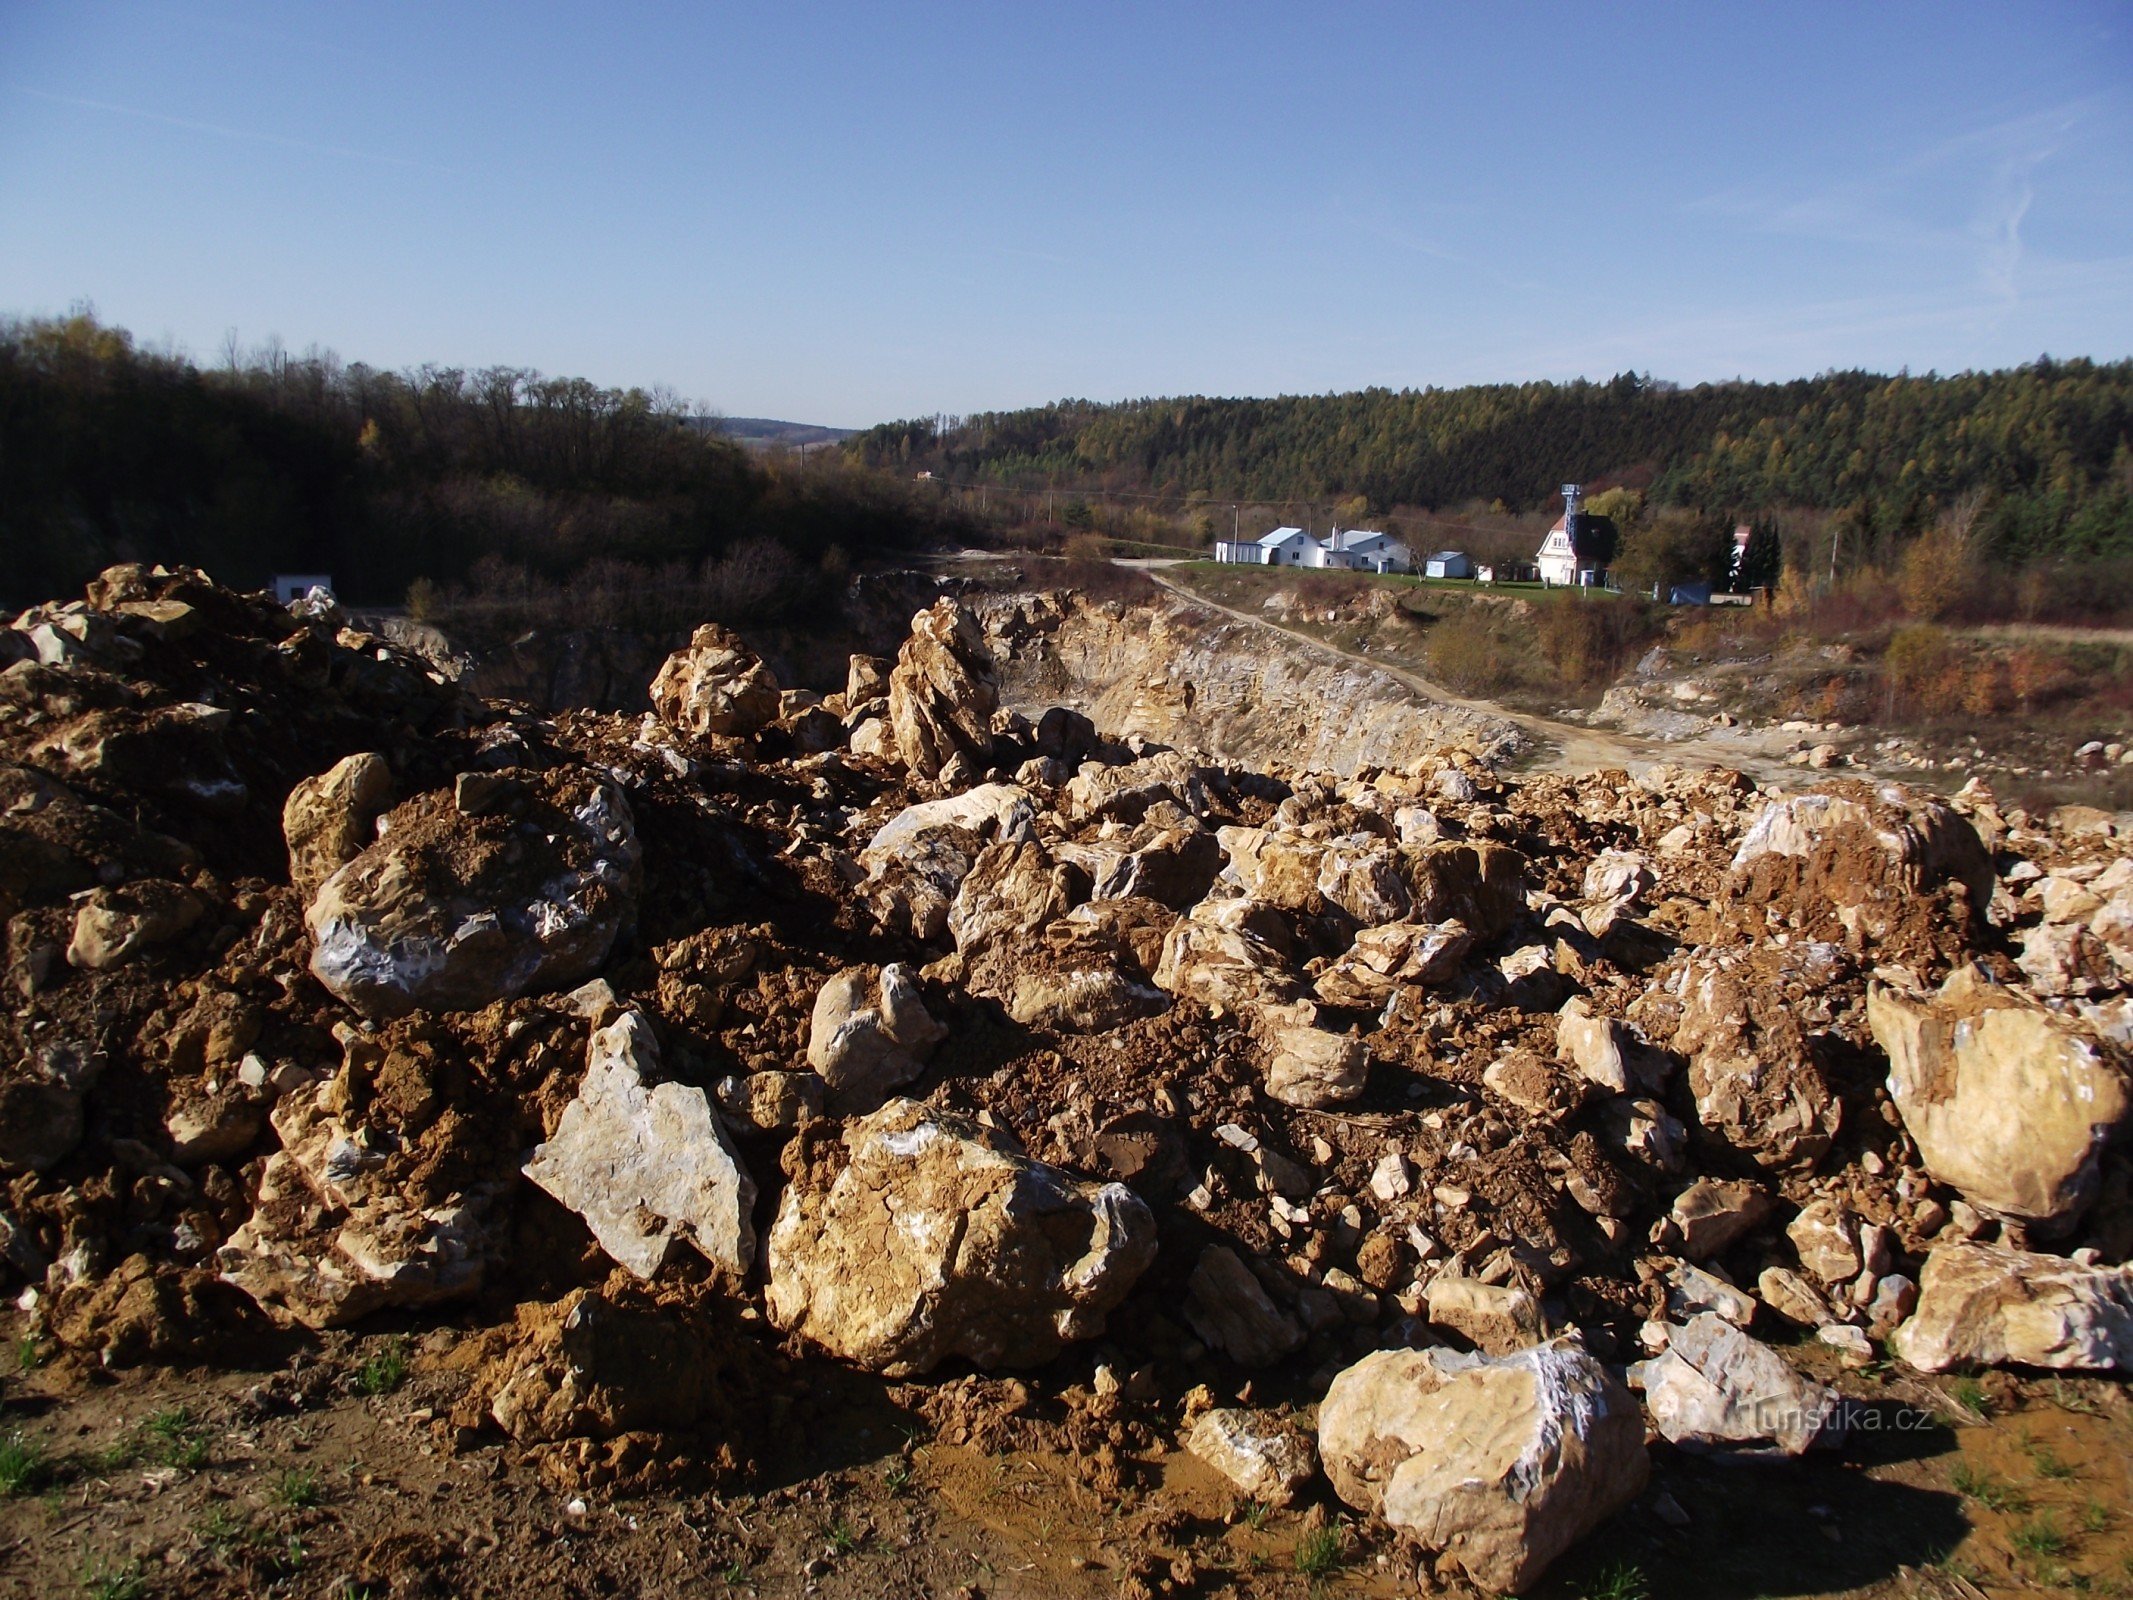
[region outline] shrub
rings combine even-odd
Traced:
[[[1425,650],[1431,674],[1460,693],[1487,694],[1501,691],[1517,682],[1516,657],[1479,608],[1464,608],[1432,625]]]

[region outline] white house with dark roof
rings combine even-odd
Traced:
[[[1413,559],[1406,546],[1386,533],[1369,530],[1333,530],[1323,543],[1296,526],[1275,529],[1254,542],[1218,541],[1214,558],[1221,563],[1385,572],[1412,571]]]

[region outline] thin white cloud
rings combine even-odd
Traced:
[[[2028,261],[2021,229],[2037,198],[2037,173],[2101,105],[2092,98],[1996,121],[1923,147],[1896,161],[1808,193],[1783,196],[1752,189],[1733,190],[1687,203],[1689,211],[1731,218],[1759,233],[1858,246],[1935,262],[1968,261],[1976,282],[2004,313],[2020,306]],[[1966,218],[1954,221],[1944,190],[1967,188],[1976,196]]]
[[[54,104],[142,120],[187,131],[307,153],[423,171],[454,177],[466,176],[465,172],[423,161],[376,152],[297,139],[266,132],[231,127],[95,99],[58,94],[24,85],[11,85],[15,92]]]

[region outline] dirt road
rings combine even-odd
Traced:
[[[1496,702],[1464,696],[1420,674],[1365,655],[1350,652],[1304,632],[1206,598],[1168,578],[1162,571],[1140,568],[1150,580],[1178,598],[1247,624],[1275,631],[1326,654],[1382,672],[1424,698],[1513,722],[1535,743],[1533,753],[1519,764],[1523,770],[1574,775],[1613,767],[1637,773],[1659,763],[1729,766],[1761,781],[1795,786],[1809,775],[1803,769],[1789,766],[1769,753],[1771,736],[1755,729],[1713,729],[1710,733],[1672,742],[1639,738],[1512,710]]]

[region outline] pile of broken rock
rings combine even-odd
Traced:
[[[838,693],[784,689],[740,638],[708,625],[660,671],[649,716],[548,715],[473,698],[324,605],[283,610],[185,571],[121,567],[0,632],[0,894],[12,1015],[0,1024],[0,1264],[22,1309],[84,1365],[200,1360],[397,1310],[476,1330],[450,1438],[500,1431],[560,1470],[626,1472],[666,1452],[747,1469],[785,1364],[832,1358],[906,1383],[1014,1369],[1061,1403],[1093,1386],[1106,1427],[1170,1430],[1255,1499],[1283,1503],[1317,1481],[1475,1585],[1514,1592],[1643,1489],[1652,1434],[1688,1452],[1779,1458],[1843,1442],[1843,1397],[1808,1372],[1893,1355],[1928,1373],[1992,1363],[2105,1372],[2133,1362],[2133,1195],[2121,1151],[2133,1017],[2133,868],[2111,815],[2005,811],[1975,786],[1947,801],[1848,779],[1781,796],[1724,770],[1510,780],[1454,750],[1401,771],[1261,772],[1002,708],[982,633],[951,598],[920,614],[896,662],[857,658]]]

